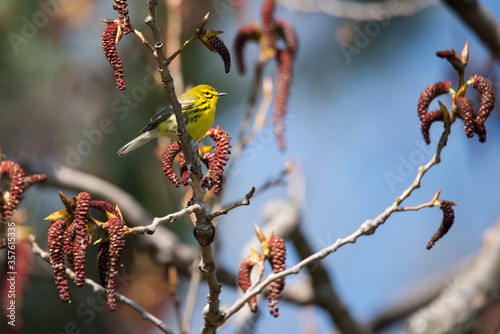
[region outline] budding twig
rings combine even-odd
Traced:
[[[214,212],[208,215],[207,214],[207,219],[212,220],[217,217],[223,215],[227,214],[230,211],[240,206],[247,206],[250,204],[250,200],[254,194],[257,188],[253,187],[252,188],[249,193],[246,194],[244,200],[237,202],[219,211]]]
[[[164,223],[171,223],[178,220],[183,216],[202,210],[202,206],[198,204],[194,204],[176,212],[163,217],[155,217],[150,225],[144,226],[139,226],[132,228],[128,229],[129,233],[136,234],[145,234],[143,233],[152,234],[155,232],[158,225]]]

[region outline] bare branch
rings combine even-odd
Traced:
[[[304,12],[321,12],[335,17],[344,18],[361,21],[382,20],[392,17],[406,16],[410,16],[428,8],[438,4],[438,0],[418,0],[400,1],[396,2],[392,1],[370,2],[350,1],[320,0],[309,1],[293,0],[279,0],[280,3],[292,10]]]
[[[132,29],[132,32],[141,39],[142,43],[152,52],[154,52],[155,48],[154,47],[144,36],[140,31],[136,29]]]
[[[208,215],[207,214],[207,219],[212,220],[217,217],[223,215],[227,214],[230,211],[240,206],[247,206],[250,204],[250,200],[254,194],[256,190],[253,186],[249,193],[246,194],[244,200],[237,202],[219,211],[214,212]]]
[[[151,234],[155,233],[157,226],[160,224],[168,222],[171,223],[181,218],[182,216],[191,214],[194,212],[201,210],[201,206],[198,204],[194,204],[176,212],[163,217],[155,217],[150,225],[144,226],[138,226],[127,230],[131,233],[138,234],[145,234],[143,233]]]

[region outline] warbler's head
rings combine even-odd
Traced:
[[[217,101],[219,96],[222,96],[227,94],[225,93],[219,93],[212,87],[208,85],[200,85],[191,89],[188,93],[188,94],[197,96],[202,97],[208,100],[212,103],[215,104]]]

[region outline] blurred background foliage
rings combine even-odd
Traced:
[[[378,214],[413,181],[417,166],[410,157],[424,155],[423,163],[432,157],[421,138],[415,103],[423,89],[434,82],[451,80],[455,86],[458,80],[450,65],[434,56],[435,50],[460,49],[468,39],[471,52],[466,77],[479,73],[498,86],[498,65],[481,42],[444,5],[436,4],[407,17],[393,17],[383,24],[337,18],[321,13],[299,13],[279,5],[276,16],[284,18],[296,28],[300,40],[289,104],[288,149],[280,153],[267,127],[242,154],[223,194],[223,204],[239,200],[253,186],[258,186],[279,174],[285,162],[293,157],[304,171],[306,186],[302,228],[316,251],[353,232],[361,222]],[[116,17],[111,1],[53,0],[20,2],[4,0],[0,3],[0,149],[10,159],[35,166],[63,164],[100,177],[128,191],[156,217],[178,210],[185,202],[185,188],[175,189],[163,177],[158,157],[167,142],[151,143],[127,158],[119,158],[115,151],[138,134],[150,117],[168,102],[160,84],[146,90],[157,77],[155,60],[134,35],[125,36],[117,47],[124,65],[127,88],[123,93],[115,89],[113,72],[101,50],[101,37],[104,25],[99,19]],[[430,253],[424,247],[442,219],[439,209],[396,215],[373,236],[339,251],[325,260],[336,286],[357,320],[366,322],[406,294],[411,286],[430,276],[450,280],[449,270],[477,252],[485,229],[496,221],[500,199],[496,192],[500,185],[498,145],[500,138],[499,117],[496,111],[487,122],[488,141],[484,144],[465,138],[460,121],[455,124],[441,163],[424,178],[423,187],[405,204],[416,205],[428,201],[439,188],[443,189],[441,198],[460,203],[456,211],[456,224]],[[87,333],[99,331],[118,333],[156,332],[135,313],[122,306],[113,314],[105,310],[88,288],[70,287],[71,305],[59,302],[50,266],[36,260],[36,270],[25,296],[23,311],[26,333]],[[186,86],[207,83],[228,94],[218,102],[216,122],[235,139],[243,117],[253,74],[238,75],[234,61],[230,74],[224,74],[222,60],[196,41],[175,60]],[[175,315],[166,292],[165,271],[151,262],[147,255],[134,250],[135,238],[127,238],[123,292],[175,328]],[[203,2],[184,0],[177,15],[182,20],[181,41],[188,39],[206,12],[212,12],[207,28],[225,31],[221,36],[232,53],[234,38],[240,26],[258,20],[261,1],[247,1],[239,12],[240,1],[219,0]],[[220,220],[217,235],[219,264],[237,273],[242,245],[253,236],[251,221],[262,223],[261,211],[271,199],[287,197],[286,187],[276,187],[256,198],[250,207],[243,208]],[[333,326],[322,310],[283,303],[278,320],[264,313],[256,332],[294,332],[330,333]],[[40,244],[45,247],[46,223],[41,219],[61,207],[56,188],[35,186],[27,192],[21,207],[29,211],[28,225],[36,228]],[[145,2],[129,2],[132,24],[149,38],[151,34],[143,22],[147,12]],[[186,219],[167,226],[195,248],[190,222]],[[202,283],[193,319],[193,329],[199,328],[206,287]],[[257,61],[258,48],[249,44],[244,52],[248,70]],[[221,302],[228,306],[237,296],[237,290],[224,289]],[[494,1],[481,1],[498,21],[500,6]],[[359,48],[360,32],[372,30],[375,23],[380,28]],[[165,2],[160,1],[158,16],[162,25],[166,27]],[[277,67],[270,63],[264,74],[273,78]],[[388,183],[387,174],[399,175],[401,182]],[[358,45],[358,51],[346,56],[346,47]],[[181,281],[180,297],[184,296],[188,281]],[[287,264],[299,261],[292,249]],[[288,278],[291,282],[305,278],[301,275]],[[89,276],[97,277],[89,263]],[[67,196],[77,193],[60,188]],[[232,332],[231,325],[220,332]],[[402,332],[400,323],[393,332]]]

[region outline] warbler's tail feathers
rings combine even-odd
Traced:
[[[117,152],[120,157],[123,157],[129,154],[152,139],[158,137],[157,132],[158,131],[146,131],[139,136],[123,146],[118,152]]]

